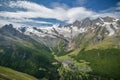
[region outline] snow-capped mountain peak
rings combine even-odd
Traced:
[[[92,20],[89,18],[87,18],[81,21],[76,21],[72,24],[67,24],[69,25],[58,27],[60,26],[59,24],[55,24],[51,27],[16,27],[14,26],[15,29],[19,31],[19,32],[32,37],[37,36],[35,37],[42,38],[48,37],[51,38],[55,38],[53,39],[57,38],[66,39],[67,41],[71,41],[74,37],[79,35],[81,33],[87,32],[88,30],[92,30],[93,33],[98,27],[102,27],[106,28],[107,32],[105,33],[108,33],[108,36],[111,36],[115,34],[117,29],[119,29],[120,23],[119,25],[120,20],[118,19],[113,18],[109,17],[103,17],[105,18],[99,17],[97,18],[93,20]]]

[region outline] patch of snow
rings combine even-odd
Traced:
[[[104,25],[109,32],[109,35],[107,36],[112,36],[115,32],[110,26],[111,23],[105,22]]]
[[[112,21],[116,22],[120,19],[115,19]]]
[[[112,24],[115,29],[118,29],[116,22],[113,22]]]
[[[103,24],[101,24],[98,22],[97,21],[96,25],[101,26]]]
[[[78,33],[82,33],[86,31],[86,29],[84,28],[80,28],[79,30],[77,26],[63,27],[57,27],[60,25],[55,25],[51,27],[49,27],[39,28],[45,32],[49,33],[48,34],[54,35],[57,34],[53,31],[54,29],[60,34],[61,34],[65,37],[71,38],[71,34],[73,36],[80,34]]]

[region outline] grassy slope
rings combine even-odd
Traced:
[[[110,49],[103,49],[105,50],[98,49],[94,49],[86,51],[81,51],[76,57],[75,55],[75,59],[79,61],[80,60],[84,60],[90,62],[90,65],[93,71],[93,74],[101,75],[102,76],[109,77],[118,78],[116,79],[120,78],[119,76],[120,74],[119,70],[120,72],[120,66],[119,61],[120,63],[120,57],[119,59],[120,55],[119,52],[120,54],[120,49],[116,49],[112,48]]]
[[[119,37],[113,36],[114,37],[109,37],[104,40],[104,41],[94,44],[90,44],[84,47],[77,49],[72,52],[70,52],[70,53],[63,56],[58,57],[58,59],[63,59],[61,60],[69,59],[70,57],[78,61],[79,62],[75,62],[79,64],[80,59],[81,60],[84,60],[88,62],[90,62],[90,67],[91,67],[93,71],[92,74],[94,74],[98,76],[101,75],[99,76],[106,77],[110,77],[118,79],[120,78],[119,76],[120,74],[119,70],[120,72],[120,63],[119,65],[120,59],[120,43],[119,39],[120,39]]]
[[[116,36],[112,36],[114,37],[109,37],[107,38],[103,41],[96,44],[92,44],[88,45],[85,49],[87,50],[96,49],[102,49],[115,48],[119,48],[120,50],[120,38],[118,37],[117,39]]]
[[[95,72],[95,74],[107,77],[111,77],[119,79],[120,77],[119,78],[120,72],[119,73],[120,69],[120,63],[119,65],[120,59],[120,43],[119,39],[120,39],[119,37],[113,36],[114,37],[109,37],[107,38],[103,41],[96,44],[90,44],[87,46],[82,50],[78,53],[75,54],[79,54],[75,56],[75,60],[76,58],[79,62],[79,60],[84,60],[91,63],[90,64],[90,65],[93,71],[94,74]]]
[[[27,74],[16,71],[9,68],[7,68],[0,66],[0,80],[14,80],[12,79],[17,80],[37,80],[37,79]]]

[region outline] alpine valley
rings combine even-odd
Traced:
[[[17,27],[12,24],[4,24],[6,25],[0,27],[0,80],[120,80],[120,19],[117,19],[113,17],[105,16],[107,17],[99,17],[94,19],[88,18],[86,18],[80,21],[77,20],[71,24],[68,24],[64,26],[59,25],[61,24],[56,24],[51,27],[37,27],[21,26]]]

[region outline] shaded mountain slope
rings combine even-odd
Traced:
[[[23,34],[19,32],[15,29],[11,27],[13,25],[8,25],[0,29],[0,43],[1,41],[0,46],[0,65],[3,66],[9,67],[15,70],[27,73],[41,79],[42,78],[46,77],[47,78],[50,80],[52,79],[53,80],[52,78],[53,78],[56,80],[56,79],[58,76],[57,71],[55,65],[51,64],[56,61],[54,58],[54,57],[51,53],[50,49],[46,46],[43,44],[37,42],[28,36]],[[51,78],[51,75],[53,77]]]

